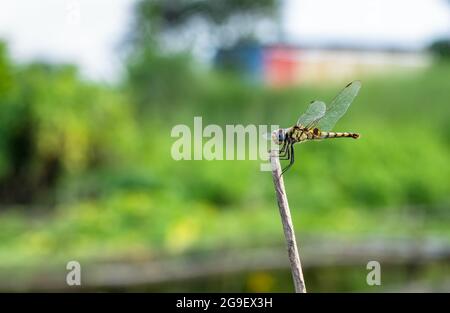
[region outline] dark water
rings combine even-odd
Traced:
[[[381,285],[369,286],[366,281],[368,271],[365,267],[345,266],[333,266],[310,268],[304,270],[305,280],[308,292],[443,292],[450,292],[450,263],[443,261],[423,264],[405,264],[382,266],[381,271]],[[159,284],[130,286],[115,288],[100,288],[95,291],[146,292],[292,292],[293,288],[290,270],[285,270],[274,270],[217,275],[195,279],[168,282]]]

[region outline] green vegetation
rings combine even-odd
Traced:
[[[2,203],[0,215],[0,268],[33,267],[46,262],[65,262],[69,259],[89,260],[119,257],[152,256],[162,253],[176,254],[220,247],[246,247],[282,243],[281,230],[270,174],[259,170],[259,161],[175,161],[171,159],[170,148],[175,139],[170,137],[171,127],[181,123],[192,125],[194,116],[202,115],[204,124],[270,124],[291,125],[312,99],[318,98],[328,102],[342,88],[341,84],[273,90],[251,85],[234,77],[192,69],[195,64],[179,58],[167,58],[164,64],[185,66],[174,85],[184,85],[183,89],[171,91],[171,97],[155,94],[148,98],[140,92],[145,85],[126,84],[119,88],[83,81],[73,66],[38,64],[12,64],[3,45],[0,51],[0,188]],[[450,241],[448,225],[450,184],[449,130],[450,68],[449,64],[439,64],[422,72],[381,78],[363,79],[362,91],[336,129],[361,132],[361,140],[341,140],[302,144],[296,148],[296,164],[286,175],[285,180],[297,230],[302,234],[356,238],[371,236],[437,236]]]

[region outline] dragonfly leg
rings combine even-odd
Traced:
[[[293,165],[294,161],[294,150],[293,145],[291,145],[289,146],[290,152],[290,161],[288,165],[283,169],[281,174],[280,176],[282,175]]]
[[[290,158],[290,143],[287,143],[285,149],[284,153],[279,155],[279,159],[282,160],[289,160]]]
[[[288,142],[284,141],[281,147],[278,151],[278,156],[282,156],[285,152],[286,144]]]
[[[279,157],[283,158],[287,155],[289,151],[288,147],[289,147],[290,142],[286,141],[284,141],[282,147],[279,151]]]

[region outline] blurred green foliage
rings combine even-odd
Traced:
[[[213,32],[217,41],[222,41],[220,45],[233,43],[229,39],[238,39],[241,37],[252,36],[257,19],[271,17],[273,18],[281,1],[273,0],[218,0],[214,1],[200,0],[141,0],[136,7],[136,19],[132,35],[132,41],[141,46],[151,44],[161,45],[163,38],[167,33],[171,37],[172,41],[183,40],[183,31],[192,28],[196,32]],[[198,23],[206,23],[199,28]],[[195,37],[190,37],[190,40]]]
[[[200,64],[196,64],[187,51],[204,49],[207,42],[209,49],[230,46],[242,40],[246,40],[255,36],[256,26],[260,20],[267,20],[275,18],[281,1],[273,0],[246,0],[242,1],[232,0],[218,0],[214,1],[200,0],[142,0],[137,3],[135,11],[135,19],[130,33],[127,39],[128,52],[127,56],[127,84],[130,89],[130,95],[137,108],[138,115],[166,115],[166,110],[159,111],[169,103],[172,112],[184,108],[188,108],[201,97],[199,93],[210,92],[210,88],[202,88],[203,84],[208,83],[210,77],[202,74],[205,69]],[[223,89],[221,79],[216,87]]]
[[[82,81],[73,66],[33,63],[26,65],[7,64],[0,67],[0,76],[9,78],[4,84],[3,95],[0,99],[1,112],[0,134],[1,138],[0,153],[0,191],[2,202],[31,204],[43,202],[48,205],[48,195],[53,194],[61,179],[75,175],[86,174],[92,169],[116,162],[120,152],[127,149],[128,140],[132,140],[135,132],[132,108],[126,102],[119,92],[105,87],[100,88],[91,83]],[[8,60],[4,48],[0,60]]]
[[[204,125],[249,124],[291,126],[312,99],[321,99],[328,103],[347,82],[274,89],[248,82],[233,74],[207,69],[190,55],[200,40],[221,48],[255,40],[255,28],[258,19],[275,18],[279,0],[225,0],[143,0],[138,2],[126,52],[126,74],[118,85],[113,86],[85,80],[73,65],[38,62],[19,64],[13,61],[5,44],[0,42],[0,271],[19,275],[56,264],[62,269],[68,260],[92,262],[99,260],[146,260],[166,255],[180,255],[191,252],[284,245],[270,172],[260,172],[260,161],[174,161],[169,153],[176,138],[170,137],[172,127],[180,123],[193,127],[193,116],[202,116]],[[450,64],[444,60],[448,52],[448,42],[438,42],[430,48],[442,58],[430,68],[408,72],[388,72],[378,77],[354,77],[363,81],[363,88],[348,112],[336,127],[336,131],[356,131],[362,139],[313,142],[296,146],[296,163],[284,177],[297,233],[302,238],[314,237],[360,239],[405,237],[415,239],[435,237],[449,243],[450,165]],[[322,290],[367,290],[364,268],[330,268],[308,271],[308,281]],[[225,290],[266,291],[285,291],[292,278],[289,273],[262,272],[229,275],[219,283]],[[383,268],[383,278],[402,280],[410,268]],[[441,277],[446,265],[430,264],[427,275],[433,279]],[[210,290],[201,282],[189,282],[188,290]],[[179,285],[170,284],[157,290],[177,290]],[[339,271],[346,280],[338,286]]]
[[[438,57],[444,59],[449,60],[450,58],[450,39],[442,39],[434,42],[430,45],[429,50],[431,52]]]
[[[169,154],[174,138],[170,138],[170,129],[176,124],[184,123],[193,127],[193,116],[202,115],[204,124],[279,124],[286,127],[294,123],[309,101],[318,98],[328,102],[342,88],[341,84],[274,90],[248,84],[238,78],[200,69],[186,56],[162,57],[156,53],[142,56],[156,74],[148,76],[131,62],[128,85],[113,87],[83,80],[73,66],[38,63],[13,64],[3,44],[0,50],[0,200],[2,204],[0,215],[0,267],[30,266],[46,262],[65,262],[68,258],[80,260],[125,256],[151,257],[162,252],[175,254],[219,247],[243,247],[283,243],[270,173],[259,171],[260,161],[174,161]],[[449,130],[450,65],[443,63],[423,71],[405,74],[399,73],[386,78],[363,79],[362,91],[336,130],[361,132],[361,140],[341,140],[302,144],[296,147],[297,162],[284,178],[299,233],[326,236],[438,236],[450,241],[448,225],[450,184]]]

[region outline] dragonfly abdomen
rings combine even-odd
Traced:
[[[333,138],[337,138],[348,137],[356,139],[359,138],[359,134],[355,133],[343,132],[320,132],[320,139]]]

